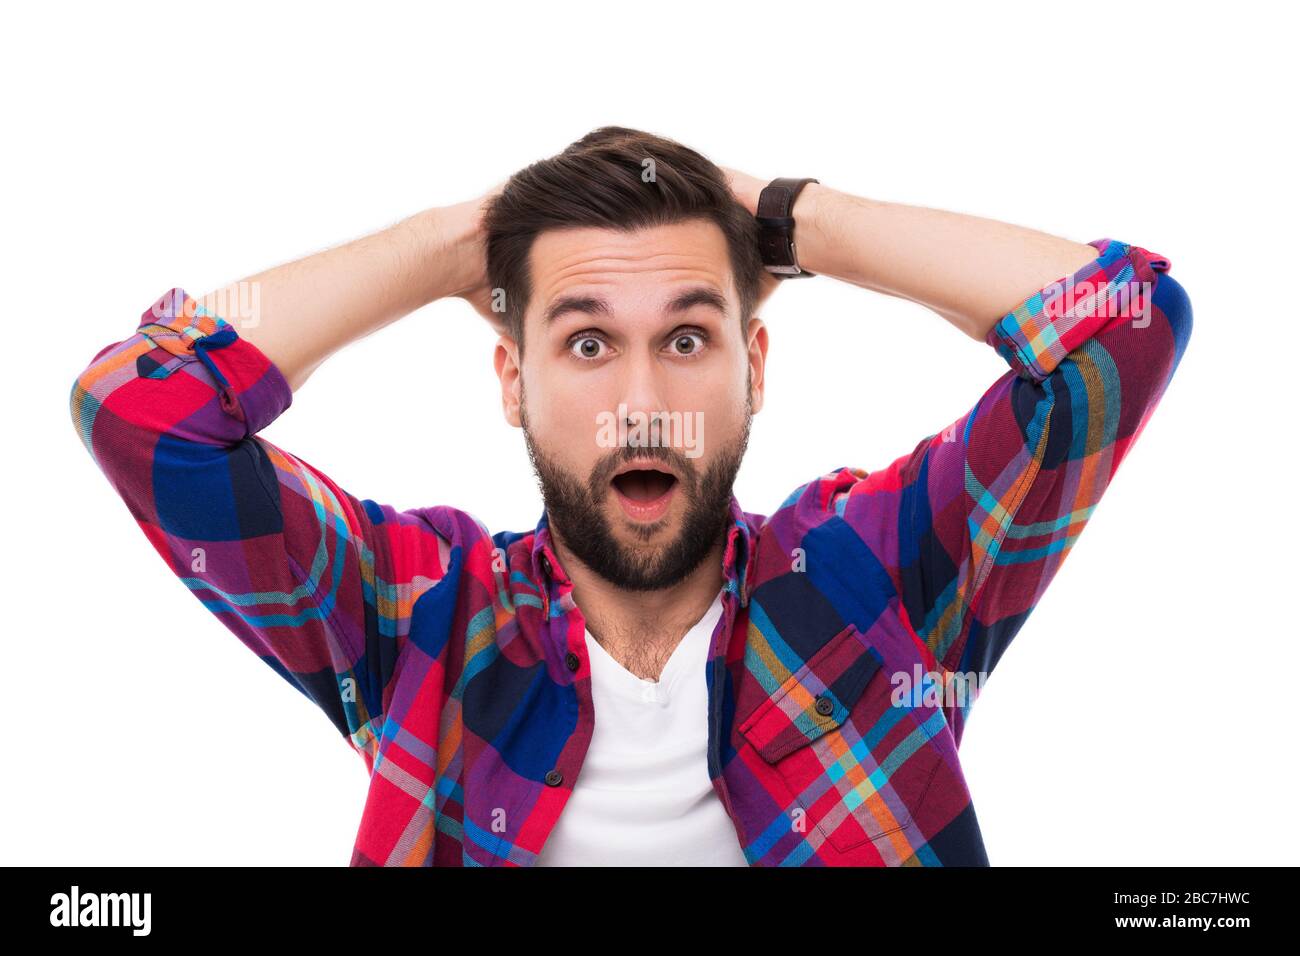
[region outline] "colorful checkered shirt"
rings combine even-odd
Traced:
[[[1191,333],[1191,309],[1166,260],[1136,246],[1102,238],[1094,262],[1032,295],[997,323],[986,340],[1010,366],[963,416],[877,472],[843,466],[795,489],[769,518],[743,511],[733,495],[723,563],[724,613],[711,640],[707,670],[709,775],[750,865],[986,865],[989,861],[957,752],[973,695],[1039,601],[1167,387]],[[73,382],[70,413],[81,440],[172,573],[241,641],[321,709],[365,763],[370,782],[351,865],[532,866],[580,775],[595,720],[583,621],[543,516],[533,531],[490,533],[475,516],[447,505],[405,511],[352,495],[315,467],[257,435],[292,403],[282,371],[228,323],[176,287],[148,308],[132,337],[104,347]],[[139,598],[122,595],[121,616]]]

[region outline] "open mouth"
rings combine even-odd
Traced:
[[[677,476],[651,467],[636,467],[624,471],[614,476],[611,482],[621,505],[630,518],[641,521],[655,520],[666,512],[678,484]]]
[[[620,493],[635,502],[644,504],[654,501],[666,494],[677,480],[673,475],[653,469],[634,469],[615,476],[613,483]]]

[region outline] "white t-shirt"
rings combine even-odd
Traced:
[[[722,612],[721,591],[711,607],[675,648],[657,682],[639,678],[619,664],[587,631],[585,637],[591,663],[595,727],[576,785],[538,859],[537,866],[747,866],[734,826],[712,786],[707,767],[708,727],[706,669],[710,639]]]

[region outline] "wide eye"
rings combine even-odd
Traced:
[[[588,335],[575,339],[571,344],[571,352],[580,359],[594,359],[600,356],[603,343],[599,338]]]
[[[697,333],[690,332],[680,334],[674,338],[671,347],[674,353],[683,356],[691,355],[701,351],[704,345],[704,337]]]

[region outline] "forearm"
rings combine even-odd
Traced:
[[[796,245],[800,265],[814,273],[837,278],[861,287],[914,301],[935,311],[971,337],[981,341],[994,324],[1036,290],[1073,273],[1097,257],[1094,247],[1023,227],[971,215],[862,198],[811,182],[801,192],[794,207]]]
[[[339,246],[258,273],[200,298],[200,304],[229,321],[241,337],[255,344],[282,372],[296,391],[322,361],[347,344],[365,336],[435,300],[463,292],[474,283],[481,250],[478,246],[476,201],[422,211],[390,227]]]

